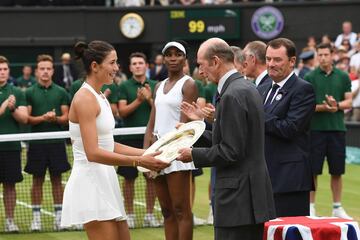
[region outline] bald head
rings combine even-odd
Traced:
[[[219,38],[211,38],[201,44],[197,54],[197,62],[199,66],[199,73],[204,75],[206,77],[211,81],[217,84],[221,77],[229,71],[234,69],[234,55],[229,45],[223,40]]]
[[[206,60],[210,60],[211,58],[215,56],[219,57],[222,61],[229,63],[233,63],[234,59],[234,55],[230,47],[223,39],[217,38],[210,38],[201,44],[199,50],[198,49],[198,54],[202,54]]]

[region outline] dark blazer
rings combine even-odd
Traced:
[[[313,189],[313,180],[311,166],[309,157],[310,151],[310,144],[309,133],[310,121],[316,107],[314,90],[311,84],[299,78],[293,74],[274,98],[274,102],[265,110],[265,156],[271,180],[274,193],[296,192],[301,191],[308,191]],[[272,86],[272,82],[259,86],[258,90],[263,97],[264,102],[268,92]]]
[[[308,67],[306,66],[302,66],[304,67],[300,70],[298,77],[302,79],[304,79],[305,75],[312,70]]]
[[[266,74],[261,80],[257,86],[258,89],[260,86],[264,84],[268,84],[270,82],[271,84],[272,80],[268,74]]]
[[[161,69],[157,75],[156,72],[156,67],[152,68],[150,71],[150,79],[155,80],[161,81],[165,80],[168,76],[168,71],[165,65],[163,64]]]
[[[54,74],[53,79],[56,84],[60,86],[65,88],[65,84],[63,80],[64,76],[64,74],[63,65],[61,64],[57,66],[56,66],[54,70]],[[69,64],[70,71],[73,78],[73,82],[78,79],[78,75],[76,70],[74,64]]]
[[[205,131],[203,136],[212,142],[211,148],[193,148],[192,153],[193,160],[196,167],[208,167],[212,166],[216,167],[216,172],[214,204],[214,227],[232,227],[251,224],[262,223],[273,218],[275,214],[273,202],[273,194],[264,156],[264,117],[262,100],[254,85],[249,81],[245,80],[239,73],[233,73],[226,81],[223,87],[216,105],[215,120],[212,131]]]

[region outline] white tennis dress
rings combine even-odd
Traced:
[[[71,139],[73,143],[72,145],[74,160],[72,171],[64,191],[61,226],[66,227],[77,224],[83,224],[92,221],[97,220],[101,221],[114,219],[119,220],[126,220],[126,215],[123,203],[123,198],[121,193],[115,167],[88,161],[85,153],[81,136],[79,124],[73,123],[69,121],[69,128]],[[96,119],[96,125],[98,137],[98,146],[103,149],[110,151],[114,151],[114,146],[113,131],[115,124],[110,105],[104,95],[100,95],[88,84],[84,83],[82,87],[87,89],[95,95],[101,108],[101,112]]]
[[[192,77],[185,75],[175,83],[168,93],[164,94],[164,87],[168,79],[163,80],[160,84],[157,90],[155,100],[156,114],[154,128],[154,132],[158,134],[161,137],[170,132],[176,130],[176,124],[180,122],[180,115],[181,111],[180,107],[183,100],[183,96],[182,89],[185,82]],[[172,172],[192,170],[196,169],[193,162],[185,163],[178,161],[173,161],[170,166],[160,171],[160,175],[168,174]]]

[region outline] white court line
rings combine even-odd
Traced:
[[[138,201],[134,201],[134,204],[141,206],[145,208],[146,206],[147,205],[143,202]],[[158,211],[161,211],[161,208],[156,206],[154,206],[154,209]],[[50,181],[50,179],[47,175],[45,178],[46,181]],[[62,180],[62,184],[65,185],[66,185],[67,181]],[[26,175],[31,175],[29,174],[24,171],[21,172]]]
[[[20,205],[26,208],[33,209],[31,208],[33,207],[25,202],[21,202],[23,201],[16,200],[16,204]],[[42,209],[40,210],[42,214],[48,215],[54,217],[55,217],[55,214],[46,210]],[[3,194],[1,192],[0,197],[1,198],[3,198]]]
[[[146,205],[144,202],[134,201],[134,204],[141,206],[143,206],[145,209]],[[156,206],[154,206],[154,209],[160,211],[161,211],[161,208]]]

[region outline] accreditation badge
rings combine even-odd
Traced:
[[[282,98],[282,94],[278,94],[275,99],[277,101],[281,100]]]

